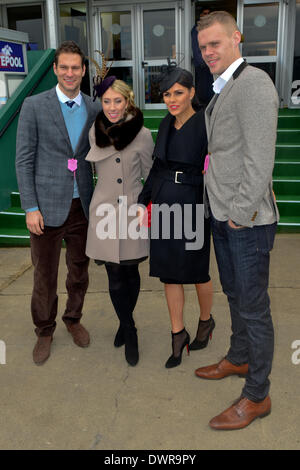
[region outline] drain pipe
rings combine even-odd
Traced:
[[[47,47],[50,48],[55,49],[57,48],[59,44],[58,25],[58,15],[57,0],[46,0],[46,16],[47,38]]]
[[[184,3],[184,55],[185,61],[184,59],[185,66],[184,66],[187,70],[191,70],[191,58],[192,54],[191,49],[191,40],[192,18],[192,9],[191,0],[185,0]]]

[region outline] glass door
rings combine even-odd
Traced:
[[[158,84],[155,80],[160,72],[160,67],[167,63],[167,58],[176,59],[178,64],[184,59],[180,49],[184,46],[180,43],[180,31],[182,27],[180,2],[166,1],[166,2],[107,6],[107,4],[96,8],[94,26],[94,43],[92,57],[101,63],[101,57],[95,50],[101,50],[108,60],[108,65],[113,64],[108,75],[115,75],[130,85],[134,91],[136,104],[142,109],[155,109],[166,108],[159,93]]]
[[[95,45],[94,50],[99,50],[103,52],[107,61],[107,66],[111,66],[108,75],[116,75],[118,79],[123,80],[135,90],[136,86],[134,74],[135,52],[135,48],[133,45],[133,29],[132,25],[133,19],[133,14],[132,7],[127,6],[99,7],[95,16]],[[92,57],[101,64],[101,55],[93,51]]]
[[[277,87],[279,83],[278,56],[278,48],[280,33],[280,1],[273,2],[261,1],[245,0],[239,2],[238,15],[238,23],[243,35],[242,51],[242,56],[251,64],[262,69],[268,73]]]
[[[161,3],[157,4],[148,4],[140,6],[140,12],[139,16],[141,39],[139,50],[139,65],[138,63],[140,82],[140,101],[142,109],[156,109],[165,108],[165,106],[159,92],[159,86],[156,79],[160,72],[160,67],[167,63],[167,58],[174,59],[180,63],[179,39],[178,37],[179,11],[177,2],[165,3]]]

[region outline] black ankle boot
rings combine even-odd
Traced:
[[[190,345],[190,350],[197,350],[204,349],[207,345],[210,337],[211,340],[212,338],[212,331],[214,330],[215,326],[215,322],[212,316],[212,314],[209,319],[210,320],[202,321],[204,320],[199,320],[197,332],[196,337],[192,343]]]
[[[170,356],[165,365],[166,368],[172,368],[177,366],[181,363],[182,357],[182,352],[185,346],[187,347],[187,351],[189,355],[189,347],[190,337],[188,333],[185,329],[185,328],[179,332],[175,333],[171,333],[172,335],[172,348],[173,354]]]
[[[114,346],[117,348],[123,346],[125,344],[124,333],[122,326],[120,325],[115,337],[114,342]]]
[[[138,343],[137,331],[135,327],[129,327],[125,326],[124,329],[125,354],[125,357],[130,366],[135,366],[138,362],[139,358]]]

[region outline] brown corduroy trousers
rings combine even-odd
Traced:
[[[88,286],[88,269],[89,259],[85,254],[88,223],[81,205],[80,198],[75,198],[72,203],[68,217],[62,226],[56,227],[45,226],[43,235],[38,236],[31,233],[31,253],[34,270],[34,282],[31,305],[32,316],[37,336],[51,336],[55,329],[58,303],[57,288],[58,268],[63,239],[66,246],[66,263],[68,271],[66,285],[68,297],[63,319],[66,324],[80,321],[85,294]]]

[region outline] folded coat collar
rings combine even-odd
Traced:
[[[106,128],[103,122],[103,118],[104,114],[102,110],[97,116],[95,122],[95,135],[96,145],[101,148],[112,146],[118,151],[122,150],[130,144],[135,138],[143,126],[144,120],[142,112],[136,107],[133,112],[127,116],[126,120],[120,123],[114,124],[108,128]]]

